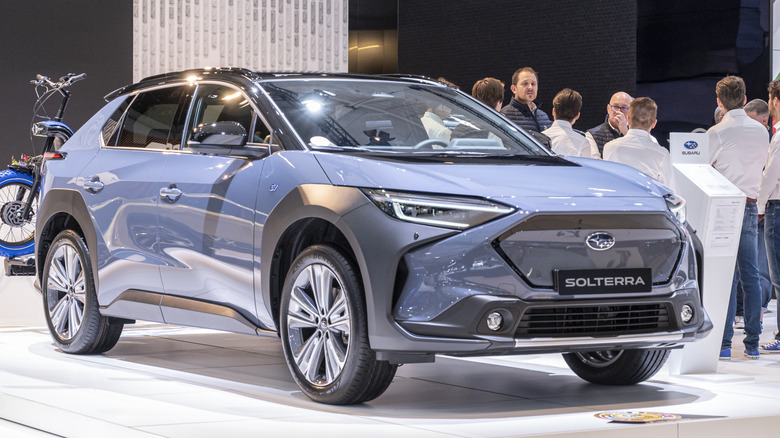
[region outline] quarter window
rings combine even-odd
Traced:
[[[109,118],[106,122],[101,133],[104,145],[116,145],[117,139],[117,134],[118,134],[122,117],[126,111],[132,99],[125,97],[125,99]]]

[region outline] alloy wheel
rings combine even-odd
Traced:
[[[348,299],[342,283],[334,271],[324,264],[311,264],[301,271],[294,283],[287,314],[288,336],[294,362],[299,371],[309,383],[319,386],[329,385],[337,379],[343,370],[349,351],[349,341],[351,325]]]
[[[46,287],[47,299],[47,307],[53,328],[58,336],[65,341],[71,340],[78,332],[84,319],[84,309],[86,301],[86,288],[83,265],[77,249],[68,242],[64,242],[55,248],[50,263]]]

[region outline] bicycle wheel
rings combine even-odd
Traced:
[[[32,175],[8,169],[0,172],[0,257],[10,257],[32,253],[34,249],[35,218],[38,206],[38,194],[34,196],[31,214],[26,219],[21,216],[24,207],[24,203],[32,188],[33,182]]]

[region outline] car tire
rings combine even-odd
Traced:
[[[58,348],[67,353],[76,354],[96,354],[108,351],[118,342],[124,324],[114,322],[100,314],[89,256],[89,251],[82,237],[73,230],[64,230],[56,236],[50,247],[43,267],[41,287],[46,321],[53,339]]]
[[[579,353],[567,353],[563,354],[564,359],[572,371],[584,380],[597,384],[610,385],[631,385],[647,380],[657,373],[666,361],[669,355],[669,349],[643,349],[641,350],[618,350],[598,351]]]
[[[358,272],[353,263],[338,250],[328,245],[315,245],[304,250],[296,259],[288,272],[283,289],[280,310],[280,332],[285,358],[296,383],[307,396],[317,402],[340,405],[361,403],[375,398],[382,394],[392,382],[397,366],[384,361],[377,361],[375,353],[369,348],[364,292]]]

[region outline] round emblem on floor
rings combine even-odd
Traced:
[[[682,418],[680,415],[674,414],[650,412],[618,411],[612,412],[602,412],[594,415],[595,417],[616,422],[633,423],[646,423],[660,421],[669,421],[678,420]]]

